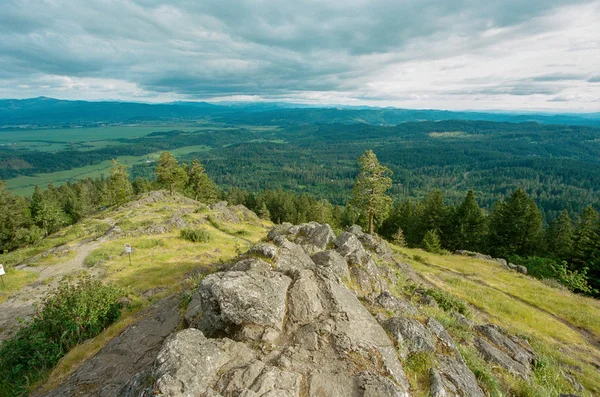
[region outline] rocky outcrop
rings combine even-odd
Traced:
[[[403,267],[391,258],[386,244],[353,226],[336,237],[328,225],[310,223],[302,225],[280,225],[269,233],[269,242],[257,244],[235,262],[222,266],[218,272],[205,277],[195,292],[185,314],[188,328],[173,334],[165,341],[152,366],[136,374],[121,390],[124,396],[266,396],[357,396],[410,396],[410,387],[401,362],[416,354],[432,355],[433,368],[428,372],[431,396],[485,396],[475,377],[465,362],[451,335],[440,322],[423,314],[412,302],[390,291]],[[519,375],[525,372],[534,356],[524,342],[491,325],[473,324],[468,327],[478,334],[474,344],[491,363],[511,363],[507,368]]]

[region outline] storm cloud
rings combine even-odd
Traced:
[[[600,1],[543,1],[499,0],[495,2],[467,0],[369,0],[323,1],[243,0],[166,1],[146,0],[90,0],[83,2],[64,0],[5,0],[0,3],[0,97],[20,98],[43,95],[71,99],[115,99],[145,101],[191,100],[257,100],[328,104],[360,104],[425,108],[464,109],[539,109],[598,110],[600,95],[597,72],[600,61]]]

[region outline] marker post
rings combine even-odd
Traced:
[[[131,258],[132,247],[131,246],[128,242],[126,245],[125,243],[125,247],[126,253],[127,253],[129,258],[129,262],[130,266],[132,265]]]

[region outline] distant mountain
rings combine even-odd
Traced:
[[[0,101],[0,126],[21,125],[48,126],[67,126],[87,124],[137,122],[160,120],[186,120],[206,117],[227,123],[242,123],[259,125],[321,123],[363,123],[377,125],[393,125],[410,121],[475,120],[518,123],[525,122],[536,122],[546,124],[560,124],[600,126],[600,113],[576,114],[535,114],[504,112],[467,112],[436,110],[417,110],[411,109],[329,106],[318,107],[289,103],[237,102],[214,104],[203,102],[177,102],[158,104],[150,104],[127,102],[109,102],[67,101],[44,97],[19,100],[9,99]]]

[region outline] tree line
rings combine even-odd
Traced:
[[[30,199],[12,195],[0,182],[0,251],[9,251],[25,245],[34,244],[42,238],[105,207],[123,205],[136,195],[155,189],[166,189],[173,194],[177,192],[208,204],[224,199],[233,205],[242,204],[254,211],[262,218],[278,222],[300,223],[314,221],[330,224],[338,230],[352,224],[358,224],[396,243],[410,247],[421,247],[434,252],[461,250],[477,251],[525,265],[543,278],[556,278],[572,289],[590,293],[600,288],[600,215],[592,205],[584,208],[573,220],[565,209],[545,228],[540,210],[533,199],[523,189],[517,189],[507,198],[496,202],[488,212],[482,209],[474,192],[470,190],[460,203],[448,204],[442,190],[431,190],[422,200],[406,199],[394,201],[387,193],[392,186],[392,171],[380,164],[375,154],[369,149],[358,160],[360,171],[355,181],[351,199],[344,205],[334,205],[328,200],[279,188],[252,192],[237,188],[221,191],[207,174],[203,164],[197,159],[182,164],[169,152],[162,153],[154,170],[153,178],[130,178],[125,166],[114,161],[108,178],[88,179],[55,187],[51,184],[44,190],[37,187]]]

